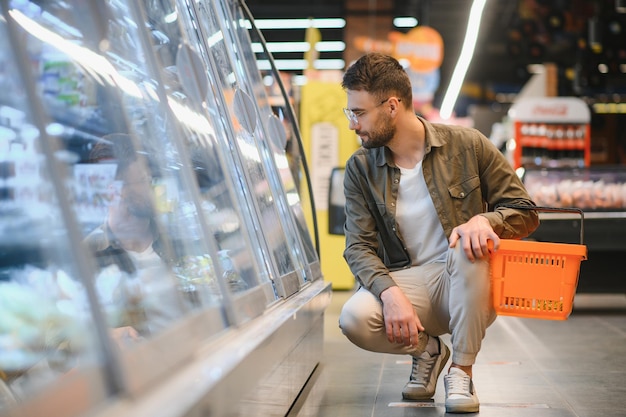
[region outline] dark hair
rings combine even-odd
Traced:
[[[115,175],[115,179],[120,180],[124,178],[130,165],[139,159],[145,161],[146,165],[153,176],[157,176],[158,169],[148,152],[139,149],[140,144],[138,138],[130,134],[122,133],[112,133],[102,137],[100,141],[95,144],[90,154],[89,162],[93,163],[104,162],[112,162],[117,165]]]
[[[344,74],[342,83],[342,87],[347,90],[363,90],[375,96],[379,100],[387,99],[389,95],[395,95],[409,107],[412,102],[412,92],[411,83],[408,75],[399,62],[393,57],[381,53],[373,52],[365,55],[360,58],[349,67]]]

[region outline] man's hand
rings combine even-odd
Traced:
[[[381,300],[383,304],[383,314],[386,332],[388,340],[392,343],[400,343],[409,346],[416,346],[418,343],[418,335],[420,331],[425,331],[411,303],[399,287],[393,286],[384,290],[381,294]]]
[[[135,328],[128,326],[121,327],[109,329],[109,333],[112,339],[119,348],[122,349],[126,347],[135,342],[143,340]]]
[[[460,238],[461,246],[469,260],[473,262],[476,259],[480,259],[488,255],[489,251],[488,245],[488,241],[493,241],[493,249],[497,250],[500,240],[498,236],[494,231],[486,217],[480,215],[476,215],[467,222],[454,228],[449,239],[449,247],[454,248]]]

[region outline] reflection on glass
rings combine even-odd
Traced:
[[[263,125],[261,131],[266,142],[271,145],[267,152],[274,159],[274,163],[278,173],[278,179],[287,198],[286,202],[287,210],[293,218],[295,226],[294,235],[298,237],[292,241],[305,253],[305,262],[310,264],[319,261],[313,244],[304,213],[301,196],[306,195],[303,188],[304,182],[301,165],[303,160],[295,134],[297,127],[294,120],[289,119],[288,105],[280,91],[275,91],[276,95],[269,98],[258,68],[256,64],[256,58],[252,50],[251,35],[257,43],[258,32],[248,31],[240,4],[233,2],[219,2],[220,10],[224,20],[231,23],[233,30],[228,33],[233,35],[231,42],[238,68],[243,72],[241,78],[248,86],[248,90],[254,93],[254,98],[260,113],[260,121]],[[278,89],[279,77],[277,73],[271,73],[268,77],[273,77],[276,84],[274,88]]]
[[[287,136],[287,130],[285,126],[291,127],[295,125],[287,124],[286,119],[281,120],[276,114],[271,114],[268,118],[268,128],[274,145],[273,150],[273,156],[286,194],[287,202],[294,217],[297,230],[306,255],[306,258],[309,263],[314,263],[319,261],[311,236],[301,198],[300,183],[294,179],[302,177],[299,159],[288,149],[298,148],[295,137],[291,136]],[[285,114],[279,110],[278,114]]]
[[[294,234],[290,232],[290,221],[283,209],[284,203],[279,184],[274,183],[273,173],[276,168],[269,166],[264,147],[268,145],[264,139],[264,127],[260,125],[255,107],[249,96],[245,91],[251,89],[241,67],[243,64],[237,60],[233,60],[230,54],[237,45],[225,37],[230,35],[222,31],[217,11],[211,1],[199,1],[197,5],[199,22],[198,23],[211,55],[211,61],[216,67],[215,73],[220,76],[219,83],[228,106],[228,110],[231,115],[231,123],[236,133],[236,144],[241,155],[250,187],[254,192],[254,203],[262,222],[263,233],[272,253],[272,260],[279,275],[283,276],[298,272],[305,272],[301,264],[300,243],[295,240]]]
[[[0,416],[28,400],[32,400],[45,389],[62,386],[78,380],[92,401],[101,401],[106,395],[100,370],[104,360],[96,333],[86,291],[80,280],[82,276],[77,272],[75,254],[68,235],[52,180],[52,167],[42,154],[41,133],[36,127],[26,99],[24,86],[8,36],[6,20],[0,18]],[[52,65],[51,56],[41,53],[31,57],[43,73],[40,77],[52,72],[52,66],[56,65],[57,78],[49,82],[46,88],[60,100],[71,103],[76,97],[78,87],[69,85],[79,76],[61,60]],[[73,158],[74,153],[61,150],[56,155],[62,165]],[[58,90],[61,74],[69,84],[63,93]]]
[[[3,2],[20,42],[9,43],[4,20],[0,18],[0,413],[47,387],[60,385],[67,375],[84,375],[80,387],[94,387],[84,401],[99,400],[123,387],[105,385],[119,383],[111,365],[127,366],[135,353],[152,352],[151,359],[176,362],[151,342],[162,342],[172,334],[189,335],[192,319],[221,310],[231,293],[252,294],[254,289],[271,288],[275,276],[295,275],[302,267],[302,251],[285,215],[284,197],[275,185],[277,174],[267,167],[267,149],[258,150],[257,138],[265,138],[265,120],[260,120],[253,101],[243,120],[233,111],[238,90],[250,102],[244,72],[235,73],[223,37],[213,15],[205,43],[193,25],[183,25],[181,14],[190,14],[195,5],[176,8],[173,0],[112,1],[11,0]],[[173,356],[184,356],[186,337],[166,341],[166,346],[175,346]],[[209,328],[219,330],[230,324],[218,319]],[[22,60],[14,58],[11,47],[25,55]],[[20,71],[30,83],[21,85]]]
[[[183,163],[171,140],[176,136],[165,107],[158,96],[157,82],[145,66],[147,61],[138,30],[143,26],[130,23],[134,12],[121,2],[111,2],[106,12],[106,25],[95,25],[90,19],[98,15],[93,4],[80,4],[75,10],[61,2],[41,2],[36,4],[16,0],[11,12],[22,29],[29,55],[40,63],[33,66],[38,91],[52,122],[47,131],[61,139],[61,148],[57,153],[67,165],[69,195],[85,236],[85,245],[93,256],[97,268],[94,283],[112,334],[121,345],[150,338],[184,317],[194,308],[214,306],[220,304],[221,292],[216,282],[215,263],[222,257],[224,265],[229,262],[228,253],[212,255],[198,228],[198,214],[193,208],[192,184],[181,174]],[[173,61],[167,34],[152,30],[158,53]],[[68,280],[65,292],[78,300],[81,285]]]
[[[137,151],[137,140],[126,134],[109,134],[92,149],[90,161],[101,174],[99,179],[103,181],[106,214],[101,225],[86,236],[85,242],[96,259],[99,268],[96,283],[110,326],[124,333],[124,337],[138,339],[167,327],[168,323],[183,315],[184,307],[176,290],[176,282],[169,273],[168,262],[175,266],[177,259],[172,257],[157,224],[157,209],[154,203],[153,185],[159,176],[146,154]],[[185,286],[178,283],[184,291]],[[84,165],[80,168],[90,168]]]
[[[247,227],[242,217],[251,217],[244,204],[236,203],[237,198],[226,172],[223,151],[219,149],[218,135],[227,142],[226,132],[221,131],[220,119],[215,127],[213,118],[209,119],[206,114],[215,116],[215,101],[209,88],[209,79],[197,49],[190,45],[197,38],[197,33],[190,40],[182,27],[182,19],[172,19],[168,11],[176,9],[172,1],[157,2],[147,2],[146,9],[152,32],[162,33],[169,41],[161,46],[157,55],[159,67],[163,70],[168,102],[180,124],[180,132],[184,134],[179,139],[189,160],[180,160],[181,165],[188,165],[193,169],[195,180],[199,188],[203,216],[217,245],[220,264],[228,289],[234,292],[241,292],[258,286],[263,282],[269,283],[268,272],[259,270],[265,263],[262,257],[255,257]]]

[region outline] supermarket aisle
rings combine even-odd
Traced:
[[[553,321],[500,317],[489,329],[474,370],[474,379],[481,404],[480,416],[487,417],[626,417],[626,299],[624,295],[611,297],[577,296],[574,312],[567,321]],[[349,291],[334,291],[332,303],[326,311],[324,360],[313,376],[317,382],[310,391],[303,394],[308,399],[297,403],[288,417],[378,417],[441,416],[445,414],[443,381],[440,377],[434,402],[402,402],[401,390],[410,373],[410,359],[367,352],[353,346],[342,336],[337,326],[337,319],[341,306],[350,295]]]

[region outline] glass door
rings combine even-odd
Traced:
[[[278,187],[272,171],[268,169],[266,148],[268,144],[263,139],[263,128],[258,122],[258,110],[250,95],[240,67],[242,63],[232,60],[228,46],[231,28],[222,27],[211,2],[186,2],[189,11],[190,27],[198,28],[196,34],[206,54],[203,58],[205,67],[216,76],[217,87],[223,100],[223,108],[230,117],[227,121],[235,139],[228,147],[233,147],[239,164],[242,168],[241,178],[245,183],[244,188],[251,191],[251,203],[260,221],[259,225],[260,241],[267,245],[267,251],[275,282],[279,295],[286,297],[296,292],[305,281],[304,266],[299,252],[300,247],[290,229],[291,225],[284,213],[283,195]]]
[[[226,201],[219,209],[203,196],[213,182],[220,184],[220,162],[211,158],[211,123],[186,101],[171,74],[160,70],[159,59],[167,63],[170,44],[167,33],[148,20],[142,3],[117,1],[36,1],[14,0],[8,2],[6,9],[14,24],[16,41],[25,56],[21,70],[31,81],[33,93],[29,103],[40,109],[40,127],[51,140],[24,146],[25,152],[37,153],[42,144],[52,147],[43,159],[54,164],[51,177],[63,188],[55,191],[67,200],[67,217],[77,224],[75,234],[69,240],[83,251],[78,263],[88,263],[90,273],[79,273],[60,283],[71,307],[83,302],[82,288],[93,284],[96,300],[86,300],[89,307],[101,312],[106,323],[102,326],[122,364],[124,379],[116,382],[116,389],[134,392],[167,374],[192,354],[199,344],[238,321],[229,294],[257,285],[258,278],[244,244],[222,249],[216,241],[221,230],[207,220],[210,216],[226,216],[218,223],[226,229],[239,222]],[[207,186],[206,172],[215,174]],[[38,173],[38,165],[30,168]]]
[[[116,352],[106,330],[106,310],[100,310],[94,283],[95,266],[80,243],[81,230],[71,208],[73,202],[65,186],[69,179],[75,153],[69,150],[70,142],[56,134],[57,128],[38,101],[38,94],[54,95],[51,106],[73,106],[79,99],[79,76],[68,62],[41,44],[30,42],[22,27],[44,28],[34,22],[38,19],[52,19],[54,14],[45,14],[45,9],[29,2],[16,3],[3,1],[0,19],[0,415],[78,416],[102,403],[120,387],[120,371],[115,362]],[[49,401],[54,398],[62,398],[69,392],[73,393],[71,401]],[[63,5],[55,2],[49,9],[57,12]],[[108,313],[117,306],[112,299]]]
[[[229,320],[234,323],[240,323],[261,313],[276,297],[264,253],[255,248],[260,248],[257,236],[253,233],[255,215],[245,197],[245,185],[240,182],[240,173],[227,144],[232,141],[232,133],[224,128],[223,112],[217,112],[222,101],[216,97],[215,76],[204,68],[199,50],[202,46],[198,44],[198,38],[185,18],[187,9],[177,9],[174,0],[149,0],[144,3],[145,20],[155,42],[155,61],[151,64],[161,76],[167,103],[171,110],[172,119],[177,131],[173,138],[179,166],[191,167],[198,192],[200,212],[198,235],[211,236],[219,259],[220,275],[225,283],[222,292],[237,299],[243,299],[245,308],[228,307]],[[183,207],[175,204],[170,206],[176,217],[185,216],[196,212],[193,204]],[[187,257],[185,261],[186,266],[193,267],[195,259]],[[189,274],[181,270],[181,275]]]
[[[234,28],[233,32],[242,65],[254,87],[255,100],[258,105],[274,159],[280,175],[280,179],[287,196],[287,201],[295,221],[295,226],[314,279],[321,277],[316,219],[307,165],[301,141],[299,128],[288,89],[276,67],[272,65],[262,73],[257,63],[259,60],[273,64],[273,59],[267,49],[265,42],[259,30],[255,27],[252,17],[243,2],[233,0],[219,2],[224,18]],[[310,214],[311,224],[307,224],[306,213]]]

